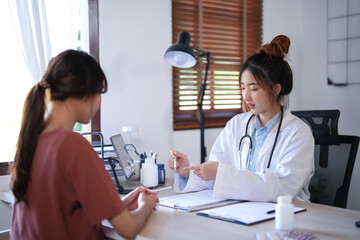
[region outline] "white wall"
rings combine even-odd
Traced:
[[[140,152],[153,150],[159,154],[158,161],[166,164],[170,149],[174,148],[186,152],[194,162],[200,162],[200,137],[199,130],[172,131],[172,74],[171,67],[162,59],[167,48],[172,44],[171,25],[171,0],[154,0],[150,1],[142,0],[125,1],[109,0],[99,0],[100,27],[100,61],[109,82],[109,92],[103,96],[101,115],[101,128],[107,143],[110,136],[121,132],[121,126],[138,126],[140,131],[131,135],[132,141]],[[212,129],[205,132],[205,143],[209,151],[221,129]],[[172,176],[171,172],[167,167],[166,172],[168,176]]]
[[[103,97],[101,120],[102,124],[102,130],[106,139],[112,135],[121,132],[121,126],[139,126],[139,132],[132,135],[133,143],[142,151],[154,150],[160,153],[160,157],[164,157],[164,147],[168,148],[172,145],[171,118],[172,105],[171,98],[171,68],[162,60],[162,55],[171,41],[171,23],[169,22],[171,15],[170,1],[124,1],[99,1],[100,29],[100,60],[109,82],[109,91]]]
[[[109,92],[103,96],[102,113],[101,112],[102,129],[107,143],[110,136],[121,132],[121,126],[139,126],[139,132],[132,135],[133,142],[139,151],[146,151],[153,150],[159,153],[159,162],[166,163],[170,148],[175,148],[188,154],[192,162],[199,162],[200,154],[200,138],[198,130],[172,131],[172,103],[171,68],[163,59],[164,52],[172,44],[171,31],[171,0],[135,0],[129,1],[107,0],[99,0],[100,26],[100,60],[109,82]],[[340,109],[341,113],[338,131],[342,134],[360,135],[360,129],[357,125],[360,121],[360,112],[357,106],[360,102],[359,86],[351,86],[343,88],[328,86],[326,79],[326,0],[264,0],[264,29],[263,40],[268,43],[275,35],[282,34],[288,35],[292,42],[289,59],[294,72],[294,89],[290,96],[290,106],[292,110],[327,109]],[[354,171],[348,204],[348,208],[360,210],[359,192],[356,187],[360,182],[360,161],[358,157]],[[208,154],[212,145],[221,128],[205,130],[205,143]],[[168,168],[167,174],[172,176]]]

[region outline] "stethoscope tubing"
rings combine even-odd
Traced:
[[[252,148],[252,139],[250,135],[248,135],[248,128],[251,120],[254,116],[254,114],[252,114],[248,120],[246,125],[245,134],[240,140],[239,145],[239,153],[240,155],[241,146],[242,142],[247,138],[249,138],[249,152],[248,156],[252,157],[251,156]],[[277,131],[273,146],[271,152],[268,163],[267,168],[269,168],[271,163],[272,158],[278,138],[280,130],[282,125],[283,117],[283,108],[281,105],[281,113],[280,122]],[[248,165],[248,164],[249,163],[245,164]]]

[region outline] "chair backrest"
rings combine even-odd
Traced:
[[[313,202],[339,207],[346,208],[349,189],[354,165],[359,144],[359,137],[355,136],[338,135],[338,122],[340,111],[338,110],[313,110],[311,111],[296,111],[291,112],[308,124],[312,130],[315,141],[315,173],[309,185],[309,190],[311,194],[310,201]]]

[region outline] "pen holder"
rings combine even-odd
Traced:
[[[155,163],[155,158],[145,158],[145,162],[146,163],[142,164],[141,175],[141,182],[144,186],[149,187],[154,187],[158,186],[158,167]]]

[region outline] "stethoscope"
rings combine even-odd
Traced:
[[[240,165],[240,169],[247,170],[249,166],[250,162],[251,154],[253,145],[252,143],[252,139],[250,135],[248,135],[248,127],[251,120],[254,116],[254,114],[252,114],[247,122],[245,131],[245,135],[240,139],[239,147]],[[281,116],[279,125],[277,131],[276,135],[272,149],[269,159],[267,167],[268,169],[270,166],[273,154],[277,141],[282,124],[283,116],[283,108],[281,105]],[[241,167],[242,161],[241,157],[242,149],[241,149],[243,145],[245,145],[246,142],[249,146],[249,150],[248,153],[246,157],[246,164],[245,168],[243,168]]]

